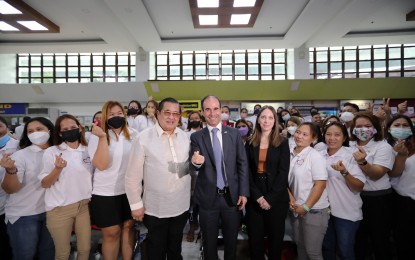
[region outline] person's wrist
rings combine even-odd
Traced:
[[[349,173],[347,170],[344,172],[340,172],[343,177],[345,177],[350,174]]]
[[[367,161],[365,160],[357,163],[361,166],[363,166],[367,165]]]
[[[307,213],[311,210],[310,209],[305,202],[303,205],[302,203],[302,208],[304,209],[305,213]]]
[[[13,171],[13,169],[6,169],[6,173],[12,175],[17,174],[18,171],[16,167]]]

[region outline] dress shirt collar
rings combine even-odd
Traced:
[[[217,126],[213,127],[209,125],[207,125],[207,127],[209,131],[209,133],[211,133],[213,128],[217,128],[219,131],[220,133],[222,130],[222,123],[220,122]]]
[[[32,144],[29,149],[34,152],[40,152],[45,150],[43,149],[38,146],[34,144]]]
[[[85,147],[80,143],[78,147],[75,149],[74,149],[70,147],[64,142],[60,144],[59,147],[60,150],[75,150],[83,152],[85,149]]]
[[[156,131],[159,137],[163,135],[164,134],[169,135],[166,131],[162,129],[160,125],[157,123],[159,122],[157,122],[154,127],[156,128]],[[173,132],[174,135],[177,135],[178,129],[177,127],[176,127]]]

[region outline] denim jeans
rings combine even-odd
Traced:
[[[46,227],[46,213],[42,213],[36,215],[20,217],[14,224],[7,222],[7,231],[10,238],[10,242],[13,252],[13,258],[21,260],[33,260],[38,252],[38,260],[53,260],[55,255],[54,243],[48,230]]]
[[[355,222],[348,220],[336,217],[331,215],[329,221],[328,229],[324,238],[323,245],[323,256],[325,260],[336,260],[336,252],[340,259],[345,260],[355,260],[355,236],[360,223],[360,221]]]

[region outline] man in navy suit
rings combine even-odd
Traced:
[[[249,180],[247,158],[243,143],[240,134],[238,130],[221,124],[221,105],[219,99],[214,96],[207,96],[201,100],[202,111],[207,123],[207,127],[191,135],[191,148],[192,164],[199,172],[194,193],[194,200],[199,206],[199,211],[200,225],[203,236],[204,256],[207,260],[215,260],[218,258],[217,249],[217,242],[219,227],[219,222],[221,227],[224,240],[225,260],[231,260],[236,259],[236,250],[238,231],[240,226],[241,216],[241,211],[245,206],[249,192]]]

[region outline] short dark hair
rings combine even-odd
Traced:
[[[32,118],[29,116],[24,116],[23,118],[23,122],[26,123]]]
[[[204,109],[204,104],[205,100],[209,98],[213,98],[217,100],[219,102],[219,106],[221,109],[221,106],[222,108],[221,103],[218,97],[213,95],[207,95],[209,96],[205,96],[201,101],[202,112]]]
[[[383,139],[383,133],[381,125],[378,117],[369,112],[358,112],[355,116],[352,122],[350,129],[350,139],[351,141],[355,141],[359,140],[353,133],[354,127],[355,129],[356,122],[358,118],[366,118],[370,121],[377,132],[373,137],[374,141],[382,141]]]
[[[347,128],[340,122],[332,121],[334,122],[331,122],[325,126],[324,125],[323,132],[323,142],[326,143],[325,139],[326,133],[329,128],[333,126],[336,126],[340,128],[345,139],[343,142],[342,146],[349,147],[349,136],[347,130]]]
[[[169,97],[164,99],[159,103],[158,110],[159,111],[163,110],[164,106],[164,105],[166,102],[171,103],[178,104],[179,108],[179,112],[181,113],[181,107],[179,102],[175,99],[171,97]]]
[[[28,137],[27,130],[29,124],[34,121],[37,121],[48,128],[50,136],[48,142],[49,146],[53,146],[54,144],[53,135],[54,137],[54,126],[52,122],[48,119],[43,117],[34,117],[36,118],[31,118],[24,126],[24,128],[19,144],[20,149],[23,149],[31,145],[32,145],[32,143]]]
[[[415,131],[415,129],[410,118],[408,116],[402,115],[396,115],[387,122],[385,129],[385,138],[390,145],[393,146],[396,144],[396,140],[394,139],[389,131],[394,121],[401,118],[407,121],[408,125],[409,125],[412,132],[412,135],[414,135]],[[414,148],[415,147],[411,148],[414,149]],[[410,136],[409,138],[411,138]]]
[[[353,107],[356,111],[357,112],[361,111],[360,110],[358,105],[354,103],[348,102],[347,102],[343,104],[343,107],[348,106],[349,106]]]

